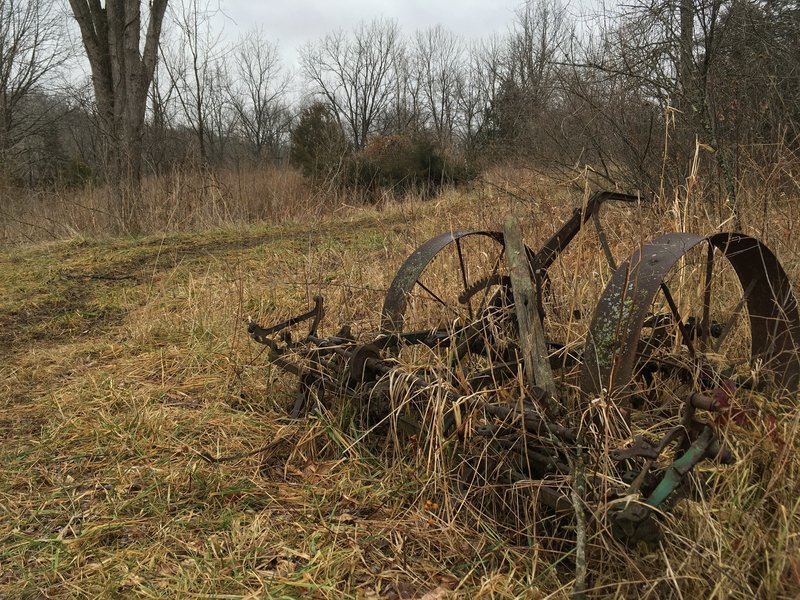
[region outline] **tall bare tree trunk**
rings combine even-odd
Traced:
[[[142,142],[147,95],[153,76],[162,24],[168,0],[151,0],[149,22],[145,35],[144,46],[140,51],[141,25],[141,0],[107,0],[104,8],[99,0],[69,0],[74,16],[80,27],[83,42],[91,68],[96,103],[105,138],[109,180],[119,191],[119,209],[126,228],[132,216],[129,203],[141,180]]]
[[[719,138],[709,102],[708,84],[709,66],[712,52],[716,52],[713,43],[718,17],[722,4],[722,0],[714,0],[708,7],[709,21],[704,32],[704,53],[697,63],[695,62],[694,45],[695,16],[697,11],[696,0],[679,0],[680,29],[679,50],[679,81],[682,98],[682,108],[692,130],[704,134],[706,141],[714,148],[714,155],[725,190],[726,204],[733,214],[737,228],[740,228],[736,194],[736,184],[729,157],[729,149]]]
[[[693,52],[694,46],[694,7],[693,0],[680,0],[679,9],[680,20],[679,45],[679,84],[684,103],[681,109],[694,112],[701,110],[700,106],[695,105],[696,99],[696,82]]]

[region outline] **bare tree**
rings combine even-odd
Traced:
[[[800,6],[793,0],[769,2],[751,2],[735,0],[722,11],[717,33],[719,43],[707,78],[708,117],[716,139],[729,165],[729,169],[738,186],[745,179],[752,179],[754,169],[768,173],[782,170],[787,157],[800,155],[800,21]],[[785,172],[785,183],[793,187],[797,181],[795,175]]]
[[[400,44],[398,28],[394,22],[377,20],[367,24],[361,24],[349,36],[341,31],[328,35],[320,41],[306,45],[300,51],[300,61],[304,75],[314,88],[314,93],[324,98],[333,111],[338,123],[351,137],[354,146],[358,151],[365,146],[367,138],[389,105],[396,88],[395,60]]]
[[[403,45],[399,45],[395,55],[394,66],[395,75],[394,80],[395,87],[378,129],[385,133],[408,134],[420,131],[424,125],[424,119],[419,75],[416,71],[416,66],[412,56]]]
[[[234,138],[239,125],[239,120],[237,112],[231,101],[230,94],[232,83],[224,60],[218,59],[213,62],[213,68],[208,81],[206,117],[207,121],[206,130],[209,143],[209,155],[218,163],[225,161],[228,156],[228,148],[230,143]]]
[[[688,173],[690,158],[698,141],[713,149],[713,158],[730,206],[736,207],[736,186],[731,148],[725,139],[716,114],[717,94],[722,90],[712,85],[724,40],[729,33],[723,26],[724,18],[736,0],[638,0],[621,8],[613,21],[616,25],[602,32],[604,39],[602,51],[586,56],[584,64],[623,85],[642,101],[657,105],[663,114],[670,114],[668,122],[674,126],[671,135],[670,169],[663,169],[657,174],[661,180],[660,185],[682,185]],[[619,119],[633,120],[620,114],[613,121],[615,127],[626,125]]]
[[[109,166],[109,178],[116,182],[126,182],[137,185],[141,177],[143,131],[148,92],[153,76],[162,24],[168,0],[152,0],[149,4],[149,17],[142,47],[142,13],[140,0],[107,0],[104,7],[98,0],[69,0],[75,18],[79,25],[84,46],[91,68],[95,99],[106,144]]]
[[[549,126],[544,126],[541,131],[549,149],[549,159],[558,167],[583,169],[588,166],[596,179],[606,186],[657,192],[664,145],[665,110],[644,91],[638,81],[620,74],[612,74],[594,69],[566,68],[560,74],[558,103],[548,111]],[[590,52],[602,55],[608,50],[600,48]]]
[[[57,118],[51,110],[38,110],[34,97],[43,83],[64,61],[66,54],[59,42],[61,27],[56,15],[44,9],[42,0],[0,0],[0,167],[8,168],[23,154],[31,150],[29,141]],[[45,103],[51,108],[53,103]]]
[[[466,67],[458,82],[457,99],[460,122],[458,126],[462,147],[469,153],[474,153],[478,145],[486,135],[486,125],[493,107],[495,106],[503,75],[502,41],[497,37],[492,37],[487,40],[472,43],[468,49]]]
[[[463,51],[459,38],[439,26],[416,32],[414,47],[416,69],[426,118],[439,142],[448,145],[452,142],[452,138],[457,119],[458,101],[458,93],[463,81]]]
[[[225,88],[221,76],[226,73],[222,65],[227,51],[221,42],[221,32],[212,31],[212,13],[207,4],[201,5],[200,0],[180,0],[172,13],[179,35],[169,43],[162,45],[163,62],[175,91],[175,95],[185,121],[194,133],[200,162],[204,164],[208,162],[213,141],[212,137],[211,112],[221,110],[217,105],[224,97],[217,91]]]
[[[541,127],[549,124],[547,112],[556,94],[556,76],[562,52],[561,47],[569,36],[570,28],[565,9],[559,0],[527,0],[517,11],[516,18],[507,39],[499,85],[492,107],[492,115],[495,137],[508,147],[527,153],[537,154],[542,151]]]
[[[163,173],[185,158],[185,144],[179,146],[176,142],[175,129],[179,121],[179,108],[176,104],[176,97],[175,85],[165,67],[163,59],[160,58],[155,69],[150,92],[149,126],[145,140],[145,158],[155,173]],[[162,34],[162,43],[164,38],[166,34]]]
[[[532,109],[539,109],[546,105],[553,92],[555,73],[560,53],[559,49],[569,34],[565,7],[557,0],[528,0],[517,10],[516,19],[508,40],[506,79],[521,90],[526,101]]]
[[[283,74],[276,45],[265,40],[262,30],[256,29],[249,32],[239,43],[235,54],[237,58],[237,79],[230,91],[231,102],[238,118],[239,129],[254,150],[255,157],[261,157],[265,149],[270,149],[274,152],[287,141],[291,125],[291,114],[284,98],[289,81],[289,77]]]

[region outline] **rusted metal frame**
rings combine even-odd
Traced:
[[[576,431],[544,420],[532,410],[518,409],[488,403],[474,397],[462,396],[448,390],[444,390],[444,395],[452,407],[463,405],[466,409],[471,411],[482,410],[487,414],[499,419],[506,423],[519,421],[522,426],[522,435],[531,434],[542,439],[556,439],[563,443],[574,443],[577,437]],[[545,466],[552,463],[553,467],[557,469],[567,467],[529,448],[526,439],[524,447],[517,449],[521,454],[530,456],[535,461],[542,462]],[[383,360],[367,357],[363,362],[366,367],[385,375],[393,368]],[[431,383],[419,377],[410,377],[409,382],[411,387],[421,391],[430,388]],[[445,433],[452,432],[452,427],[455,421],[453,417],[455,408],[449,408],[443,416]],[[348,355],[346,350],[337,348],[337,352],[352,360],[352,354]],[[424,429],[419,422],[416,427],[420,434]],[[507,449],[512,450],[506,442],[502,442]],[[547,499],[551,501],[555,498],[551,495]],[[549,501],[545,503],[554,507]]]
[[[532,412],[527,410],[520,411],[487,403],[475,398],[462,396],[445,389],[445,396],[451,404],[464,404],[469,410],[484,410],[489,414],[501,419],[514,419],[521,417],[524,429],[538,435],[546,432],[569,442],[574,441],[576,436],[574,431],[557,424],[548,423]],[[326,353],[334,353],[350,361],[355,358],[359,348],[366,347],[347,340],[336,338],[320,338],[310,334],[304,341],[315,345],[306,349],[306,355],[318,357]],[[280,348],[275,341],[259,335],[259,341],[273,350],[269,357],[277,366],[297,375],[303,379],[310,371],[284,358],[285,349]],[[386,376],[394,366],[390,361],[376,358],[372,355],[362,357],[360,372],[364,374],[365,368]],[[413,377],[409,379],[411,386],[419,390],[428,388],[433,384],[419,377]],[[301,389],[311,389],[318,384],[316,380],[312,382],[301,380]],[[327,375],[322,371],[319,378],[323,385],[326,377],[331,381],[337,381],[334,377]],[[299,412],[303,406],[299,397],[293,412]],[[264,331],[258,324],[252,324],[252,330]],[[359,383],[357,376],[350,384]],[[445,414],[446,419],[452,413],[452,409]]]
[[[738,234],[721,234],[707,238],[674,233],[677,253],[656,248],[649,266],[642,266],[648,259],[645,246],[617,271],[624,271],[622,290],[609,292],[610,298],[619,300],[609,314],[617,313],[613,351],[627,361],[628,354],[619,352],[631,338],[631,322],[636,330],[635,341],[641,338],[642,322],[632,321],[635,311],[626,302],[630,299],[648,300],[631,303],[648,310],[655,294],[664,288],[663,278],[690,249],[705,240],[709,243],[700,334],[704,349],[710,329],[710,303],[714,248],[718,248],[733,266],[745,292],[724,331],[723,340],[740,310],[747,304],[753,340],[753,356],[760,355],[784,367],[780,374],[783,382],[796,383],[800,368],[797,357],[798,326],[797,303],[780,265],[768,249],[755,239]],[[305,405],[316,389],[324,397],[325,380],[338,381],[323,369],[330,366],[349,370],[351,386],[365,382],[367,369],[386,375],[396,365],[381,358],[377,347],[359,355],[366,347],[348,339],[316,338],[316,328],[323,313],[320,299],[315,309],[266,329],[253,324],[250,335],[271,349],[270,357],[278,366],[301,375],[301,391]],[[649,508],[663,505],[697,463],[714,454],[722,454],[712,430],[692,418],[695,409],[716,410],[720,407],[715,399],[694,392],[687,397],[683,424],[670,431],[652,452],[642,456],[647,461],[626,493],[637,493],[658,456],[680,431],[686,433],[684,452],[669,468],[644,504],[630,505],[647,509],[646,513],[622,511],[631,523],[642,522],[653,514]],[[575,442],[576,431],[543,420],[535,411],[492,404],[445,390],[444,395],[450,403],[472,410],[482,409],[485,413],[521,429],[520,433],[491,439],[498,444],[533,460],[539,466],[555,465],[558,461],[539,452],[526,438],[529,433],[542,440]],[[265,335],[277,332],[312,317],[311,333],[301,343],[316,344],[301,354],[311,358],[317,368],[304,370],[282,356],[292,345],[285,349]],[[667,289],[665,296],[686,344],[691,348],[691,338]],[[443,247],[455,240],[462,272],[464,295],[470,291],[459,236],[444,243]],[[568,502],[565,496],[548,489],[543,503],[556,507]],[[408,334],[383,335],[376,340],[383,348],[390,344],[386,341],[424,333],[430,339],[432,331]],[[504,471],[512,481],[527,482],[532,478],[512,467]],[[612,391],[619,388],[616,384],[625,378],[620,375],[619,362],[615,362],[610,377]],[[413,377],[410,385],[419,391],[437,384]],[[329,353],[339,354],[349,362],[325,363],[321,357]],[[637,347],[628,343],[628,351],[632,356],[629,376],[635,365]],[[421,267],[413,284],[426,289],[419,276],[438,250]],[[425,429],[421,424],[411,421],[416,431],[422,433]],[[754,301],[759,295],[766,299],[766,305]],[[595,335],[596,311],[590,336]],[[663,252],[662,262],[673,262],[659,265],[659,252]],[[445,413],[445,421],[454,412],[452,408]],[[492,232],[466,232],[482,234],[497,235]]]
[[[584,362],[581,377],[581,388],[588,394],[600,394],[605,387],[612,394],[621,392],[631,381],[643,324],[653,300],[667,274],[688,251],[705,241],[717,248],[732,265],[742,287],[745,291],[752,285],[752,292],[744,299],[748,309],[752,343],[752,358],[763,357],[776,374],[778,383],[790,390],[796,389],[800,378],[800,360],[797,355],[800,344],[800,318],[796,300],[785,272],[771,251],[755,238],[741,234],[722,233],[706,237],[685,233],[674,233],[661,236],[636,251],[615,273],[603,293],[595,311],[584,351]]]
[[[553,234],[535,255],[534,270],[541,269],[547,270],[561,253],[580,231],[584,223],[596,213],[605,202],[613,200],[630,203],[634,203],[639,200],[638,196],[608,191],[600,191],[593,194],[588,201],[584,209],[576,208],[570,218],[565,221],[558,231]]]

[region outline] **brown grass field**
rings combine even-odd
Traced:
[[[275,225],[230,225],[197,231],[104,238],[73,233],[62,240],[4,246],[0,253],[0,595],[5,598],[144,597],[154,598],[562,598],[571,596],[575,574],[573,528],[533,528],[517,536],[484,506],[460,503],[443,480],[442,469],[410,449],[370,443],[333,413],[292,422],[287,417],[296,382],[269,365],[261,349],[245,334],[248,315],[267,325],[306,310],[314,295],[323,294],[327,308],[322,334],[332,334],[345,322],[364,337],[377,330],[383,295],[401,261],[418,245],[438,232],[461,227],[501,228],[505,214],[516,213],[531,247],[546,239],[584,196],[525,173],[497,171],[487,178],[494,182],[443,194],[432,200],[385,204],[380,207],[296,211]],[[756,428],[727,431],[738,462],[714,469],[714,492],[681,504],[665,519],[664,538],[658,548],[625,548],[610,538],[600,510],[590,515],[587,545],[589,596],[625,598],[797,598],[800,590],[800,403],[795,396],[762,397],[760,410],[777,417],[779,444]],[[615,256],[622,257],[658,232],[680,229],[705,233],[732,228],[723,212],[694,191],[638,208],[608,207],[604,215]],[[798,291],[800,284],[800,193],[771,197],[752,193],[743,204],[744,231],[762,238],[778,255]],[[589,314],[609,274],[592,229],[586,228],[553,268],[557,302]],[[552,325],[577,345],[585,334],[587,319]],[[525,518],[535,522],[535,504],[529,504]]]

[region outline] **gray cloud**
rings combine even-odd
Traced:
[[[407,0],[403,1],[381,0],[339,0],[335,1],[309,0],[286,0],[282,2],[245,0],[226,0],[221,4],[226,17],[225,27],[228,37],[232,38],[256,26],[261,26],[269,39],[277,41],[285,60],[292,66],[296,57],[296,49],[305,43],[321,38],[327,33],[339,28],[349,30],[361,21],[367,21],[377,18],[395,19],[405,33],[440,24],[449,30],[466,38],[476,38],[506,31],[513,18],[515,8],[521,4],[521,0],[482,1],[478,0]]]

